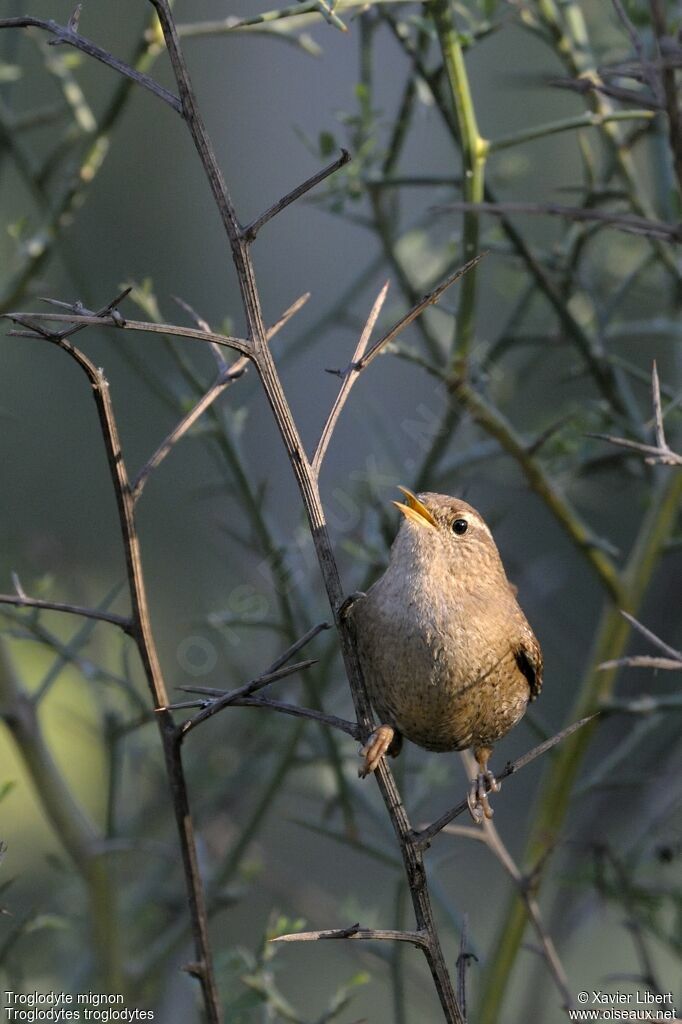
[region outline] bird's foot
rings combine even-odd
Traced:
[[[360,749],[359,754],[364,757],[364,764],[358,770],[359,777],[363,778],[375,771],[382,757],[387,753],[394,742],[395,730],[390,726],[385,724],[376,728],[372,733],[364,746]]]
[[[361,591],[355,591],[346,598],[340,606],[338,612],[338,617],[341,622],[344,622],[348,617],[354,604],[359,600],[366,597],[366,593]]]
[[[496,779],[493,773],[486,766],[485,770],[481,770],[472,781],[467,798],[468,805],[471,816],[476,824],[481,824],[484,817],[489,820],[493,818],[494,812],[488,800],[488,792],[499,792],[502,786]]]

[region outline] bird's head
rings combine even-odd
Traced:
[[[406,488],[399,487],[406,500],[393,502],[404,516],[394,547],[394,556],[402,560],[411,553],[420,561],[438,560],[449,571],[457,573],[486,574],[498,577],[505,574],[498,551],[490,530],[483,518],[473,507],[461,499],[430,492],[415,494]]]

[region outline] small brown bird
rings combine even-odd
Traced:
[[[493,816],[486,791],[500,788],[487,764],[494,744],[521,719],[529,702],[538,696],[542,683],[543,660],[540,646],[516,599],[516,590],[509,582],[491,532],[477,510],[460,499],[434,493],[415,494],[401,487],[407,502],[394,502],[405,517],[393,544],[388,569],[365,595],[358,595],[347,610],[355,628],[360,659],[371,701],[381,723],[360,753],[366,758],[360,776],[373,772],[384,754],[399,754],[403,736],[428,750],[448,751],[472,748],[480,771],[472,783],[467,801],[475,821]]]

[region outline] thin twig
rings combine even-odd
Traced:
[[[540,941],[542,955],[562,1000],[563,1010],[571,1009],[574,1005],[566,973],[553,941],[544,924],[538,903],[532,892],[531,879],[523,875],[504,843],[493,821],[487,818],[483,820],[482,839],[497,859],[514,883],[525,906],[529,918]],[[469,751],[463,751],[462,757],[468,777],[472,777],[475,772],[475,764],[473,756]]]
[[[672,452],[668,449],[633,441],[628,439],[601,433],[588,433],[586,436],[607,442],[615,446],[638,452],[647,456],[645,460],[648,464],[661,464],[675,466],[682,465],[682,455]]]
[[[73,359],[88,379],[97,410],[116,500],[125,556],[132,611],[131,635],[136,642],[155,708],[168,706],[167,692],[152,630],[134,511],[134,501],[120,441],[108,383],[102,371],[58,332],[51,333],[43,326],[35,324],[38,336],[56,345]],[[213,972],[204,890],[199,869],[194,831],[177,731],[170,713],[162,711],[156,716],[164,751],[168,778],[179,835],[198,970],[196,975],[201,984],[209,1024],[220,1024],[219,1000]],[[110,313],[112,325],[123,319],[118,314]],[[96,317],[91,318],[99,326],[103,322]]]
[[[322,632],[331,629],[331,623],[324,621],[313,626],[304,634],[290,645],[268,668],[268,672],[274,672],[284,665],[313,639]]]
[[[682,224],[671,224],[632,214],[547,203],[505,202],[494,203],[490,202],[469,203],[462,201],[456,201],[437,208],[443,211],[475,211],[487,213],[499,217],[516,214],[522,214],[556,216],[579,222],[597,223],[627,232],[672,242],[682,242]]]
[[[567,78],[555,78],[547,83],[551,86],[577,92],[582,95],[592,92],[627,103],[631,103],[655,111],[663,109],[663,105],[658,99],[645,97],[641,91],[637,91],[601,81],[595,72],[592,76],[585,75],[577,79]]]
[[[47,600],[30,598],[23,594],[19,595],[2,595],[0,597],[0,604],[12,605],[16,607],[22,607],[62,612],[98,621],[106,622],[117,626],[127,634],[132,636],[133,628],[133,622],[129,617],[121,616],[116,614],[62,602],[55,602]]]
[[[262,708],[285,714],[290,716],[312,720],[343,732],[357,740],[361,739],[360,730],[357,724],[330,714],[318,710],[273,700],[269,698],[249,697],[236,699],[233,706]]]
[[[0,317],[21,325],[45,337],[54,332],[46,332],[40,328],[40,324],[47,322],[65,323],[75,325],[107,327],[123,330],[176,336],[222,346],[235,350],[248,357],[252,356],[252,349],[247,341],[220,334],[182,326],[125,319],[116,319],[113,315],[108,318],[92,315],[9,312]]]
[[[533,748],[512,762],[508,762],[504,769],[496,775],[498,782],[517,773],[566,738],[599,716],[600,712],[596,712],[573,723],[542,743]],[[418,831],[413,832],[413,842],[418,848],[423,849],[427,848],[434,837],[455,818],[466,812],[468,808],[468,801],[465,799],[442,815],[430,825]]]
[[[648,85],[655,100],[660,103],[660,84],[652,64],[647,60],[642,38],[629,17],[621,0],[612,0],[615,11],[628,36],[641,65]]]
[[[428,935],[421,931],[403,931],[388,929],[362,929],[358,924],[345,929],[335,929],[292,933],[274,937],[268,941],[275,942],[304,942],[324,940],[350,939],[357,940],[380,940],[385,941],[408,942],[420,948],[426,948],[428,944]]]
[[[682,655],[676,660],[659,657],[639,655],[609,660],[602,663],[598,666],[598,670],[607,670],[622,667],[628,667],[649,668],[657,670],[669,670],[678,671],[682,670]]]
[[[479,254],[459,268],[413,306],[370,350],[353,368],[358,372],[363,371],[381,352],[392,341],[429,306],[437,302],[446,290],[480,262],[488,254],[487,251]]]
[[[342,652],[358,721],[363,738],[371,733],[373,717],[352,635],[348,624],[338,619],[338,611],[345,598],[328,532],[318,486],[268,347],[259,294],[248,241],[243,238],[239,222],[196,100],[168,0],[150,0],[159,17],[183,107],[183,115],[193,139],[229,241],[239,282],[250,339],[254,349],[254,362],[281,435],[305,508],[330,604],[336,617]],[[374,774],[400,844],[419,931],[426,930],[429,942],[424,950],[446,1020],[452,1024],[464,1024],[444,958],[433,916],[422,857],[410,840],[410,825],[390,770],[383,762]]]
[[[671,466],[682,466],[682,456],[671,449],[666,438],[663,418],[660,383],[655,359],[652,365],[651,383],[654,418],[654,425],[656,444],[650,445],[606,434],[594,433],[586,435],[596,439],[603,440],[616,446],[643,453],[648,456],[644,460],[647,464],[654,465],[659,464]]]
[[[386,298],[389,282],[386,282],[378,294],[364,327],[353,356],[352,362],[345,372],[341,386],[323,429],[311,462],[312,470],[318,475],[329,444],[337,422],[351,390],[361,371],[357,366],[364,355],[373,330]]]
[[[242,235],[244,239],[250,242],[254,241],[261,228],[269,221],[283,210],[338,170],[343,166],[351,161],[350,153],[343,148],[340,156],[334,161],[293,189],[242,230]]]
[[[667,644],[659,637],[645,626],[631,614],[625,610],[621,610],[622,616],[638,631],[654,645],[674,659],[678,659],[682,658],[682,653]]]
[[[154,94],[178,113],[182,112],[180,101],[176,96],[148,76],[120,60],[76,32],[67,26],[62,26],[52,20],[46,20],[33,17],[20,17],[16,18],[0,19],[0,29],[32,27],[42,29],[52,34],[62,43],[73,47],[108,66]]]
[[[179,735],[181,739],[186,738],[190,731],[225,708],[233,704],[239,699],[247,697],[274,682],[304,670],[317,663],[316,660],[309,659],[292,665],[286,665],[275,671],[270,672],[251,681],[245,685],[207,702],[203,702],[205,706],[198,714],[184,722],[179,728]],[[166,707],[157,709],[157,711],[173,710],[173,704]]]
[[[149,459],[139,471],[132,484],[134,498],[137,502],[151,473],[159,467],[175,446],[188,432],[208,408],[238,379],[244,374],[250,360],[246,355],[242,355],[230,365],[225,362],[218,347],[219,372],[214,382],[182,419],[176,424]],[[307,301],[311,293],[306,293],[294,302],[268,330],[268,340],[272,339]],[[190,306],[182,300],[176,299],[196,320],[198,328],[205,334],[212,334],[208,324],[194,312]]]

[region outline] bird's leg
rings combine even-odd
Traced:
[[[494,813],[488,799],[488,792],[500,792],[501,786],[488,766],[488,761],[492,752],[491,748],[482,746],[474,748],[474,755],[479,767],[478,775],[472,780],[467,800],[471,815],[475,823],[480,824],[484,818],[491,819]]]
[[[373,731],[366,743],[358,752],[365,759],[362,767],[358,769],[358,774],[361,779],[375,771],[381,758],[387,753],[391,756],[397,756],[402,746],[402,735],[390,725],[382,724]]]

